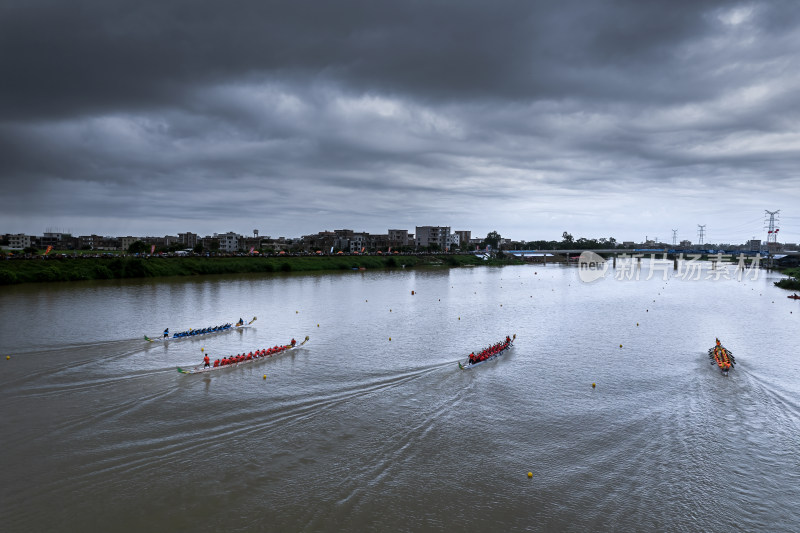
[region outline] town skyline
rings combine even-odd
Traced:
[[[36,244],[58,248],[63,236],[68,245],[61,248],[78,249],[83,248],[102,249],[115,243],[122,249],[126,249],[133,243],[139,240],[165,248],[181,243],[191,248],[198,242],[205,241],[207,250],[209,241],[233,241],[232,245],[221,247],[230,251],[243,250],[252,246],[256,249],[278,243],[283,247],[300,244],[307,248],[328,248],[334,239],[355,240],[344,244],[337,242],[336,248],[359,248],[365,243],[360,240],[369,237],[369,245],[373,248],[400,247],[426,247],[429,241],[447,247],[459,248],[468,242],[473,246],[488,240],[497,240],[503,243],[561,243],[574,241],[579,248],[581,242],[594,245],[607,243],[609,248],[633,245],[662,245],[679,247],[708,245],[743,246],[753,247],[755,242],[765,246],[770,243],[778,245],[778,249],[783,249],[784,245],[791,249],[797,248],[797,243],[788,241],[776,231],[774,236],[767,235],[765,240],[755,236],[751,239],[716,241],[709,240],[703,226],[699,241],[678,238],[677,232],[672,234],[672,239],[662,239],[657,236],[647,236],[639,240],[620,240],[613,236],[605,237],[574,235],[565,230],[558,239],[533,238],[514,239],[495,230],[484,235],[474,233],[468,229],[456,229],[449,226],[415,226],[413,232],[409,229],[389,228],[383,232],[370,232],[345,228],[321,230],[313,233],[296,236],[275,236],[266,234],[255,228],[250,232],[221,231],[205,234],[190,232],[142,234],[137,235],[77,234],[52,228],[40,234],[12,234],[0,232],[0,238],[4,248],[8,248],[7,240],[20,249]]]

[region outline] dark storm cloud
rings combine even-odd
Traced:
[[[630,226],[606,213],[682,199],[669,211],[693,224],[709,193],[725,186],[731,203],[758,213],[780,200],[797,200],[798,107],[797,12],[792,2],[663,1],[463,1],[343,2],[197,1],[129,2],[111,1],[5,1],[0,10],[0,181],[12,200],[0,218],[0,230],[40,232],[48,217],[88,232],[112,233],[127,223],[130,232],[247,231],[256,219],[289,235],[358,224],[357,229],[380,231],[403,224],[448,224],[478,231],[508,228],[519,238],[531,238],[572,221],[592,232],[596,215],[609,222],[609,233]],[[475,201],[503,204],[502,210],[474,210]]]
[[[687,79],[675,81],[674,74],[684,71],[684,46],[713,28],[713,10],[730,6],[729,2],[580,2],[465,2],[291,2],[243,1],[227,3],[186,1],[158,2],[105,1],[5,2],[0,22],[3,72],[15,73],[2,84],[3,115],[67,114],[124,108],[135,110],[179,103],[195,86],[262,76],[301,80],[330,79],[356,91],[374,91],[448,100],[468,98],[513,99],[561,98],[589,94],[610,99],[650,98],[638,91],[645,87],[663,97],[679,98],[681,92],[714,91],[701,86],[703,73],[686,69]],[[770,10],[761,16],[771,24],[786,24],[786,17],[773,17]],[[709,68],[700,61],[695,68]]]

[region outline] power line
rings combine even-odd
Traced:
[[[698,243],[702,245],[704,243],[704,239],[705,229],[706,225],[699,225],[698,223],[698,233],[699,241]]]

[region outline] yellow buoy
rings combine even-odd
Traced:
[[[320,327],[319,323],[318,325],[317,323],[317,327]]]
[[[636,323],[636,326],[639,326],[639,323]]]
[[[296,310],[296,314],[297,314],[300,312]]]
[[[533,475],[532,472],[528,472],[527,474],[528,478],[532,478]]]
[[[10,356],[6,356],[6,359],[9,360],[10,360]]]
[[[624,346],[621,344],[620,343],[619,348],[622,348]]]
[[[458,320],[460,320],[460,316],[459,315]]]
[[[596,387],[596,383],[592,383],[592,388],[595,388]]]
[[[390,336],[389,339],[390,342],[392,340]]]
[[[204,348],[201,348],[201,352],[204,352]]]
[[[266,375],[265,373],[263,376],[264,381],[265,380],[267,376]]]

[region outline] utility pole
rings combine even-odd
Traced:
[[[768,231],[767,243],[768,247],[777,243],[777,233],[779,232],[779,228],[775,228],[777,223],[776,216],[781,210],[771,211],[765,210],[765,227]],[[768,220],[766,220],[766,216],[768,216]]]
[[[698,244],[702,245],[704,243],[704,239],[705,229],[706,225],[699,225],[698,223],[698,234],[699,240]]]

